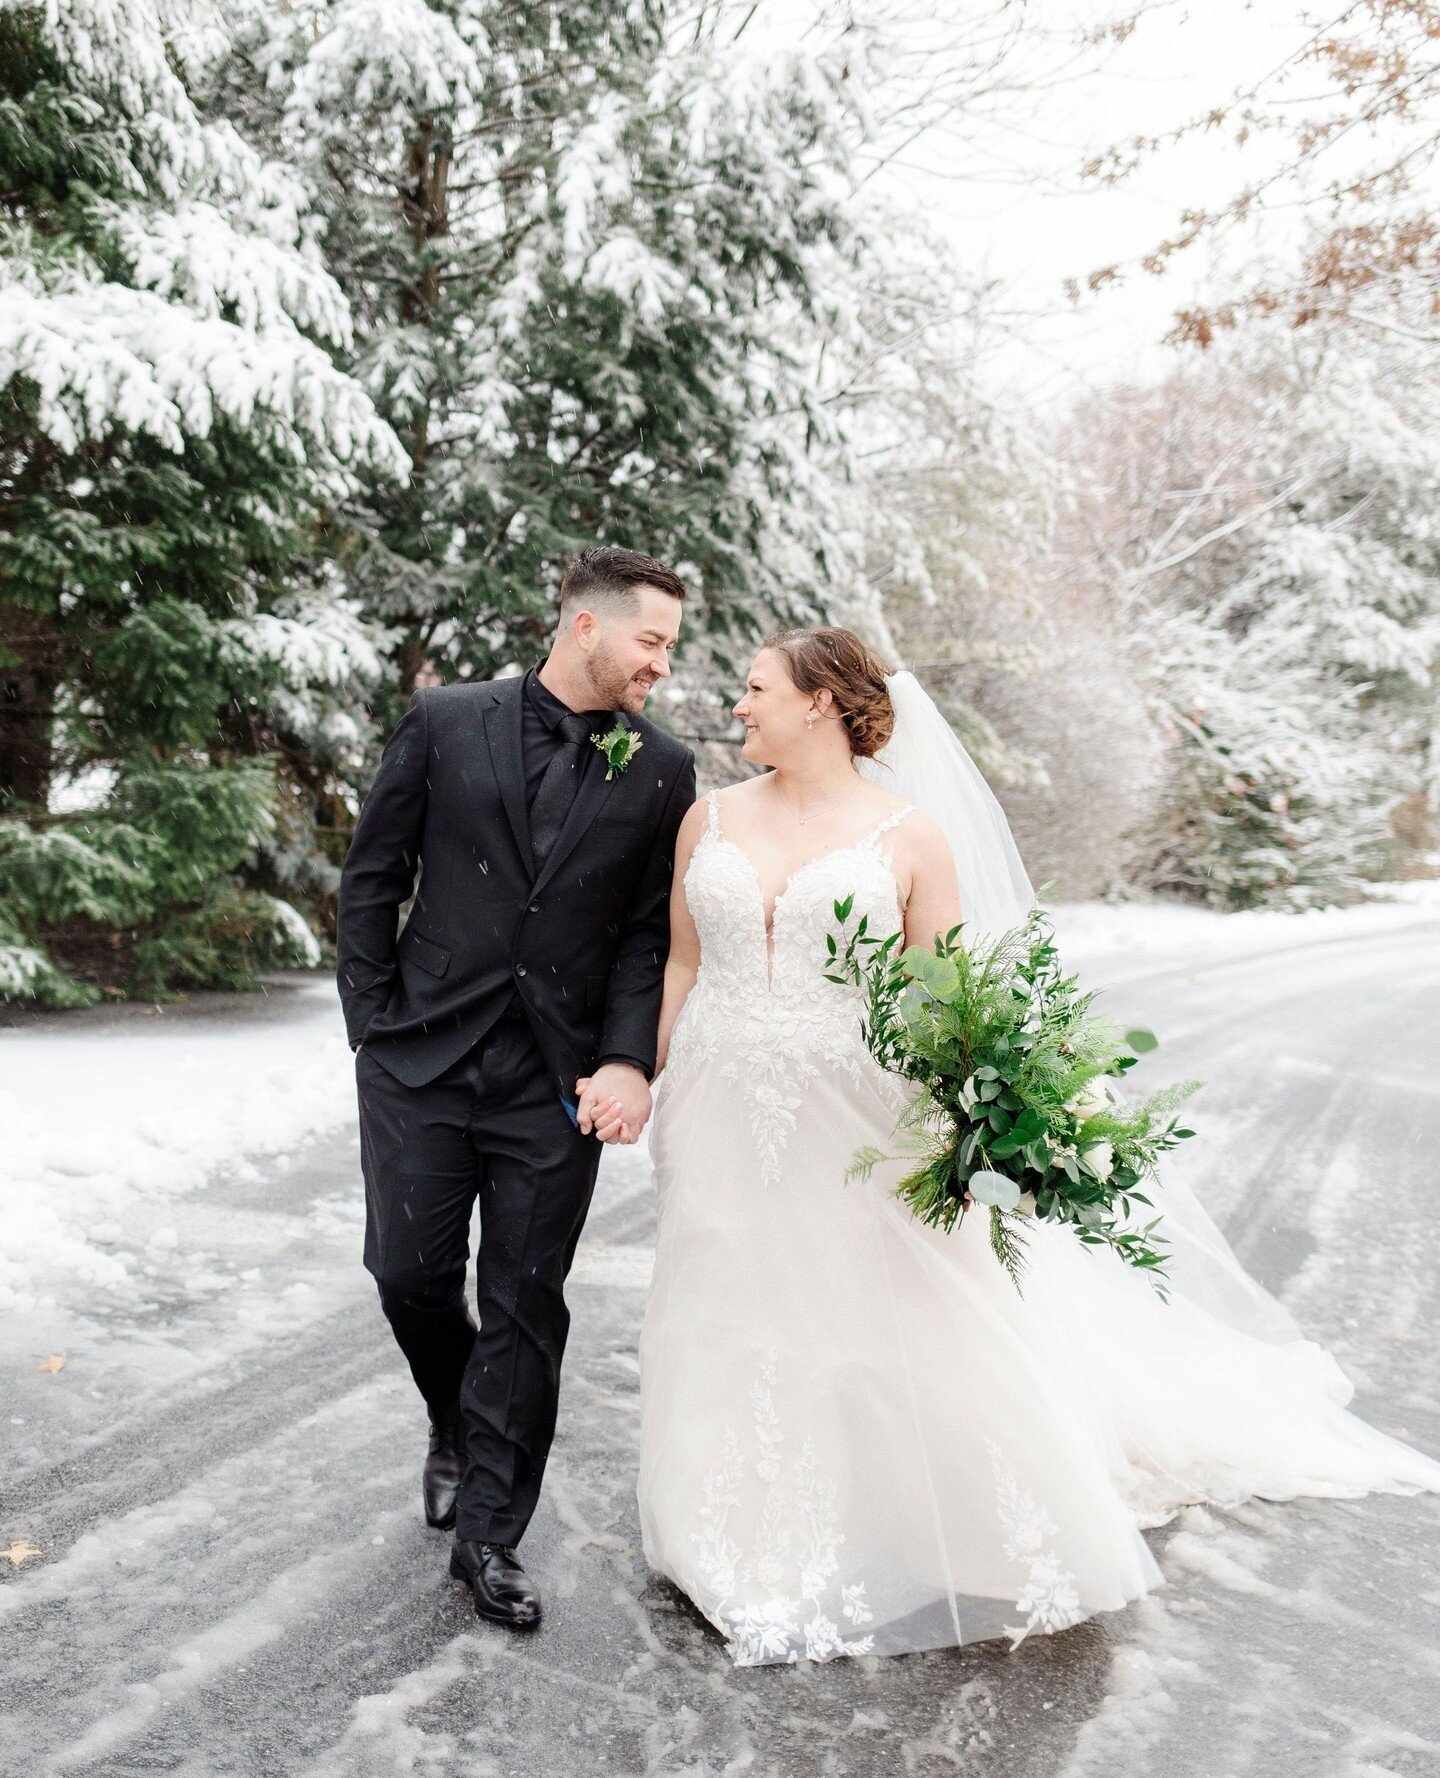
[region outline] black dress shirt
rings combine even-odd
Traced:
[[[522,751],[527,809],[533,809],[540,784],[555,753],[564,742],[560,727],[562,719],[575,713],[541,682],[535,669],[531,667],[523,678]],[[605,733],[616,721],[612,710],[581,712],[590,732]]]
[[[524,675],[522,711],[522,752],[527,809],[532,809],[542,780],[553,757],[563,742],[560,725],[563,718],[575,713],[540,681],[537,670],[533,667]],[[614,726],[616,719],[613,709],[582,712],[594,733],[604,733]],[[596,1067],[612,1062],[623,1063],[638,1070],[649,1080],[649,1070],[640,1060],[623,1054],[608,1054],[600,1057]],[[599,753],[595,762],[587,762],[587,769],[598,769]]]

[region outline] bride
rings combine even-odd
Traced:
[[[647,1561],[687,1592],[743,1665],[922,1649],[1055,1630],[1136,1599],[1163,1579],[1141,1534],[1188,1502],[1440,1490],[1440,1467],[1344,1412],[1351,1388],[1338,1368],[1243,1271],[1190,1192],[1169,1181],[1158,1198],[1173,1251],[1170,1302],[1117,1259],[1048,1224],[1032,1229],[1023,1298],[991,1254],[979,1216],[947,1235],[920,1225],[893,1195],[899,1164],[847,1184],[850,1157],[866,1144],[887,1148],[911,1085],[879,1069],[861,1038],[858,991],[825,980],[825,940],[836,900],[849,895],[871,931],[927,945],[963,918],[970,937],[1018,923],[1032,896],[999,806],[913,675],[891,675],[848,630],[785,631],[760,650],[735,713],[745,724],[744,758],[771,770],[699,801],[679,832],[651,1143],[659,1207],[658,1249],[641,1341],[640,1513]]]

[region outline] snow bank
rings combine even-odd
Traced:
[[[1151,960],[1162,966],[1203,957],[1230,958],[1380,933],[1414,925],[1418,920],[1440,919],[1440,880],[1421,880],[1375,886],[1375,899],[1354,906],[1289,913],[1265,909],[1225,914],[1178,902],[1150,901],[1059,903],[1050,908],[1063,956],[1078,966],[1095,961],[1108,965],[1122,959]]]
[[[75,1284],[122,1292],[135,1284],[135,1260],[118,1246],[132,1238],[131,1219],[154,1247],[177,1246],[177,1230],[155,1226],[154,1203],[184,1197],[218,1167],[243,1155],[279,1156],[309,1136],[349,1124],[354,1118],[354,1074],[333,983],[321,980],[285,991],[284,1002],[236,1019],[181,1014],[97,1025],[86,1015],[0,1032],[0,1310],[49,1307],[56,1289]]]

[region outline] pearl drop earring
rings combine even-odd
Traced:
[[[807,730],[813,730],[815,720],[816,720],[814,711],[807,713],[806,722]]]

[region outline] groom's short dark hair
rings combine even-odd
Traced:
[[[566,564],[560,585],[560,605],[562,613],[569,607],[591,600],[623,601],[634,598],[639,586],[649,585],[682,601],[687,596],[684,583],[676,572],[655,558],[641,552],[617,546],[595,546],[570,559]]]

